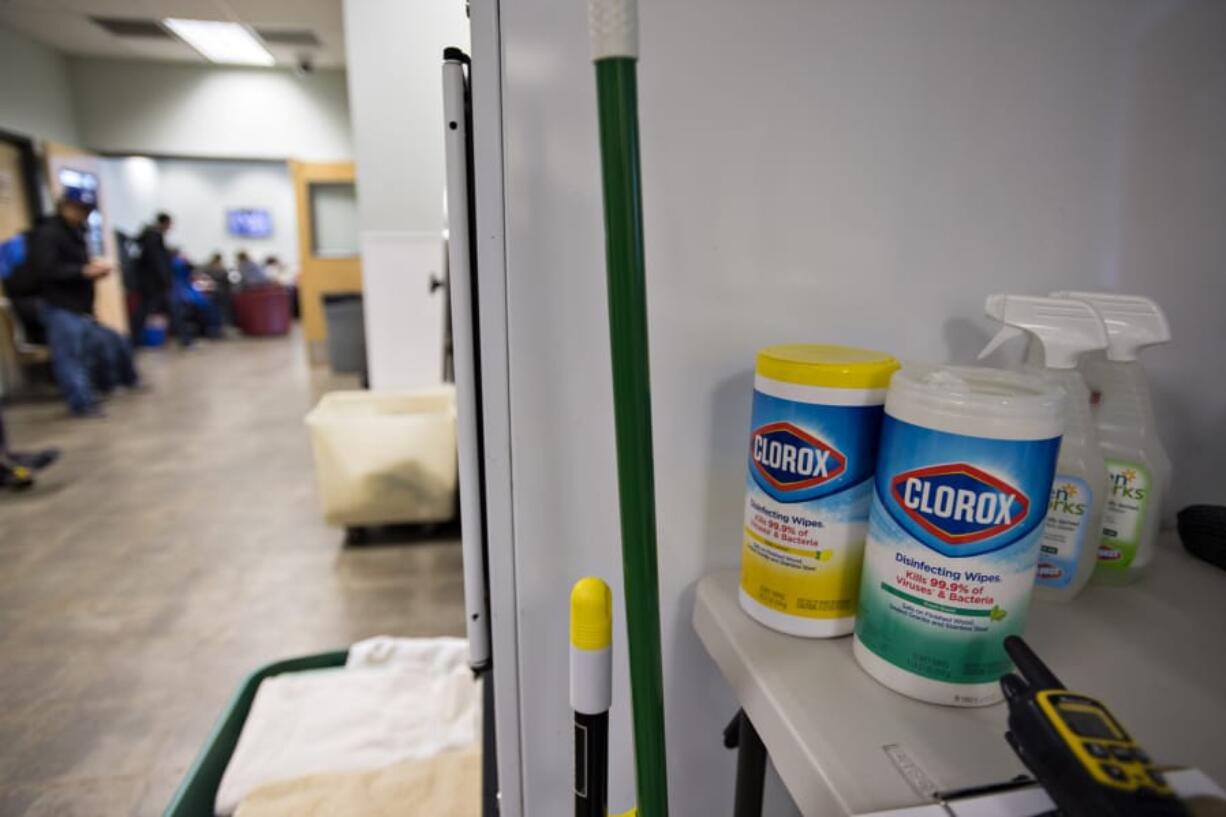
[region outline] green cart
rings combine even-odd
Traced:
[[[281,674],[344,666],[348,651],[340,650],[285,660],[270,664],[249,675],[229,703],[210,734],[202,750],[189,769],[162,817],[213,817],[216,796],[222,777],[236,746],[260,683],[266,678]]]

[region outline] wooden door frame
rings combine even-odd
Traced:
[[[311,162],[290,160],[288,164],[295,193],[298,224],[299,267],[298,296],[303,333],[311,363],[322,363],[327,361],[326,347],[327,335],[321,296],[330,293],[362,291],[361,257],[358,251],[347,257],[316,256],[314,252],[311,188],[313,184],[357,184],[354,162]]]
[[[10,144],[18,149],[21,159],[23,191],[32,227],[44,213],[41,186],[42,177],[37,153],[33,140],[20,134],[0,129],[0,141]]]

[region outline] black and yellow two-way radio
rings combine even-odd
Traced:
[[[1062,817],[1185,817],[1188,813],[1146,753],[1101,703],[1085,695],[1070,692],[1022,639],[1011,635],[1004,644],[1019,673],[1006,675],[1000,680],[1009,708],[1007,741],[1057,804]]]

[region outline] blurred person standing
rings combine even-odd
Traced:
[[[153,223],[145,227],[138,239],[140,254],[136,267],[137,290],[139,295],[139,305],[133,318],[132,334],[135,339],[140,338],[149,315],[156,313],[166,314],[170,322],[171,328],[183,348],[188,348],[192,342],[191,331],[183,317],[182,311],[172,296],[173,288],[173,278],[170,254],[164,238],[173,226],[173,219],[168,213],[159,212]]]
[[[89,257],[85,236],[86,221],[96,202],[94,191],[77,188],[66,188],[58,204],[56,215],[42,220],[30,234],[29,262],[40,283],[43,300],[41,314],[52,356],[53,372],[72,412],[78,416],[102,416],[93,384],[97,374],[105,387],[116,384],[133,387],[139,383],[128,342],[115,331],[98,323],[93,316],[95,282],[113,272],[109,261]]]

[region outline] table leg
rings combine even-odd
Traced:
[[[744,710],[740,710],[723,734],[726,748],[737,748],[738,754],[733,817],[761,817],[762,813],[767,754],[764,744]]]

